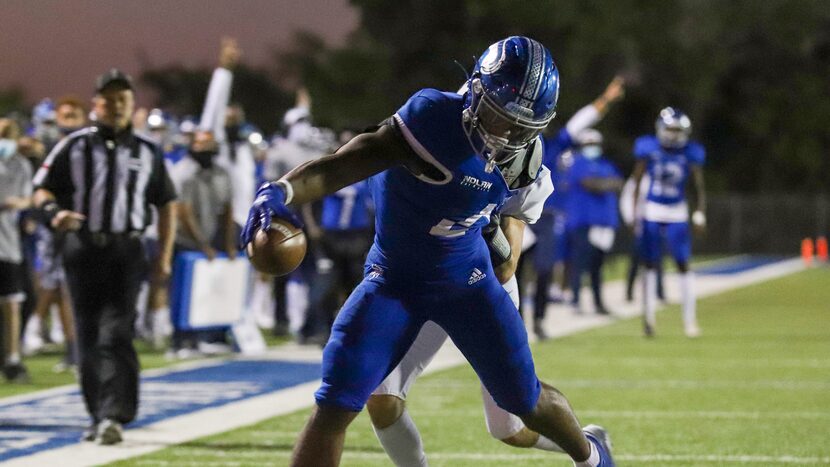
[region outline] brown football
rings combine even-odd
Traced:
[[[257,230],[252,241],[246,247],[246,252],[250,262],[257,271],[270,275],[281,276],[288,274],[297,268],[302,261],[306,253],[307,245],[306,237],[302,229],[296,227],[288,221],[273,217],[269,231]]]

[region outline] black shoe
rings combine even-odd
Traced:
[[[14,364],[7,364],[2,367],[2,372],[7,382],[25,384],[32,382],[26,368],[22,363],[16,363]]]
[[[97,439],[98,423],[94,423],[84,430],[82,434],[81,441],[88,442],[93,442]]]
[[[535,319],[534,322],[533,329],[534,333],[540,341],[544,341],[550,339],[544,328],[542,319]]]
[[[601,305],[596,307],[596,313],[600,315],[611,315],[611,313],[603,306]]]
[[[653,327],[649,323],[645,322],[643,324],[643,331],[644,337],[649,338],[653,338],[655,335],[655,331]]]
[[[303,345],[311,345],[316,346],[323,347],[327,344],[329,336],[324,334],[315,334],[310,336],[306,336],[300,335],[297,340],[298,344]]]
[[[123,429],[120,423],[112,419],[105,419],[98,425],[97,438],[98,445],[112,445],[117,444],[123,441],[123,434],[122,436]]]

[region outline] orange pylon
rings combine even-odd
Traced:
[[[816,240],[816,254],[819,260],[819,261],[826,262],[828,261],[828,242],[826,236],[819,236]]]
[[[801,255],[805,265],[809,266],[813,263],[814,249],[814,244],[812,238],[803,238],[801,245]]]

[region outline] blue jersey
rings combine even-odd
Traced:
[[[343,188],[323,199],[321,227],[326,230],[350,230],[367,229],[369,225],[370,196],[367,182],[361,181]]]
[[[635,140],[634,155],[637,160],[645,160],[647,164],[647,171],[651,180],[646,200],[668,205],[675,204],[685,201],[685,187],[692,165],[702,166],[705,161],[705,150],[699,143],[692,141],[682,148],[665,148],[661,146],[655,135],[644,135]]]
[[[384,274],[391,284],[402,284],[408,286],[467,283],[472,268],[489,264],[489,252],[479,230],[489,222],[490,214],[501,206],[511,192],[499,170],[486,171],[483,159],[475,154],[462,127],[463,96],[425,88],[413,95],[394,115],[394,120],[400,132],[414,152],[436,170],[429,175],[415,176],[403,167],[391,168],[370,178],[370,187],[376,210],[376,238],[367,260],[367,267]]]
[[[165,160],[169,161],[173,164],[180,162],[188,153],[190,149],[186,146],[175,146],[169,151],[164,153]]]
[[[616,193],[612,191],[597,193],[588,190],[581,185],[583,181],[590,178],[605,178],[620,177],[619,173],[612,163],[603,158],[589,159],[576,153],[573,165],[568,172],[570,191],[566,220],[568,230],[593,225],[612,227],[616,228],[619,223],[617,207],[618,203],[618,198]]]
[[[545,210],[553,210],[564,212],[567,206],[567,197],[569,190],[567,173],[568,169],[561,162],[561,155],[573,146],[573,140],[566,128],[562,128],[554,138],[544,138],[544,156],[543,163],[551,171],[551,177],[555,190],[548,198],[545,203]]]

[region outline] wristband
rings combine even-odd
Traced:
[[[283,189],[285,195],[285,199],[284,204],[288,205],[293,198],[294,193],[293,186],[287,180],[281,179],[274,183],[279,186]]]
[[[694,211],[692,215],[692,223],[696,226],[702,226],[706,224],[706,218],[705,214],[701,211],[697,210],[699,211]]]

